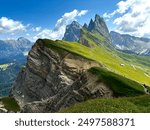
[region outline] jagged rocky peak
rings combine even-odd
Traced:
[[[88,29],[88,25],[85,23],[83,26],[83,28],[87,30]]]
[[[78,22],[74,21],[69,25],[66,27],[66,31],[64,35],[63,40],[70,41],[81,42],[82,44],[81,40],[82,42],[81,37],[81,28],[82,28],[90,32],[99,34],[99,35],[103,36],[106,40],[107,42],[111,43],[111,38],[109,32],[109,31],[105,22],[103,18],[96,14],[95,16],[95,20],[91,19],[89,25],[86,24],[86,22],[83,26],[83,28]]]
[[[105,22],[104,19],[97,14],[96,13],[95,18],[94,22],[91,18],[91,20],[88,27],[88,31],[92,32],[97,33],[104,37],[110,42],[111,42],[111,38],[109,32],[109,31]]]
[[[92,31],[94,27],[94,23],[93,19],[91,19],[88,27],[88,31]]]
[[[79,40],[80,34],[80,30],[82,27],[77,21],[73,21],[70,25],[67,25],[65,34],[64,35],[63,40],[70,41],[78,42]]]

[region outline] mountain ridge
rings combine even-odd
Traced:
[[[24,60],[26,56],[25,57],[24,53],[29,51],[31,48],[33,44],[32,42],[27,39],[26,39],[22,37],[21,37],[16,40],[6,40],[2,41],[1,39],[0,44],[0,62],[1,64],[3,60],[5,62],[3,63],[9,62],[13,62],[15,60],[23,58],[23,60]]]
[[[94,22],[92,18],[88,25],[85,23],[82,27],[78,22],[74,22],[74,21],[69,25],[66,27],[66,31],[62,40],[70,41],[74,42],[78,42],[82,44],[81,40],[82,30],[87,30],[88,32],[95,33],[103,37],[108,41],[106,42],[111,42],[111,38],[109,32],[109,31],[103,18],[102,18],[98,15],[96,13],[95,18]],[[68,33],[70,37],[67,36]]]
[[[129,35],[130,34],[122,34],[112,31],[111,30],[110,34],[112,38],[112,42],[115,47],[120,50],[127,51],[131,51],[129,52],[134,53],[140,55],[144,55],[149,56],[150,52],[150,39],[146,38],[143,38],[142,36],[142,38]]]

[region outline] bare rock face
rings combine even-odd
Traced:
[[[100,64],[95,62],[70,53],[61,49],[57,49],[47,48],[42,40],[38,40],[32,48],[30,52],[28,57],[28,61],[26,67],[20,73],[12,90],[11,94],[19,103],[22,109],[22,112],[57,112],[62,109],[70,106],[78,102],[85,101],[92,98],[97,98],[99,97],[108,98],[113,96],[113,92],[103,83],[97,83],[97,77],[86,71],[90,68],[94,66],[101,66]]]
[[[88,31],[96,33],[104,37],[105,37],[105,39],[109,41],[111,44],[111,38],[109,32],[109,31],[105,22],[103,18],[96,14],[95,16],[95,20],[93,22],[92,18],[91,20],[88,27]]]
[[[81,75],[72,85],[67,88],[62,89],[59,93],[52,97],[46,100],[42,101],[35,102],[33,103],[29,103],[24,106],[22,112],[57,112],[76,103],[85,101],[89,99],[102,98],[112,98],[113,96],[113,92],[109,89],[108,85],[107,87],[104,83],[98,83],[97,80],[98,80],[97,77],[91,74],[87,73]]]
[[[79,42],[80,32],[80,30],[82,27],[78,22],[74,21],[69,25],[67,25],[65,34],[64,35],[63,40],[77,42]]]

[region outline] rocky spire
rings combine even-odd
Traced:
[[[89,24],[88,28],[89,32],[90,30],[91,32],[94,27],[94,23],[93,19],[91,19]]]
[[[85,23],[83,26],[84,29],[88,29],[88,25]]]
[[[109,32],[109,31],[105,22],[104,19],[97,14],[96,13],[95,18],[94,22],[91,18],[91,20],[88,27],[88,31],[92,32],[97,33],[104,37],[110,42],[111,42],[111,38]]]

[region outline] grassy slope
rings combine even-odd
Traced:
[[[150,112],[150,96],[148,95],[144,95],[142,96],[132,97],[128,97],[112,99],[99,99],[89,100],[85,102],[76,104],[73,106],[69,108],[62,110],[61,112],[79,113],[80,112],[89,112],[98,113],[96,112],[105,113],[122,113],[129,112],[127,113],[142,112]]]
[[[64,49],[70,52],[75,53],[82,56],[92,60],[94,60],[102,64],[108,69],[111,71],[124,76],[137,82],[144,84],[144,83],[150,86],[150,66],[148,66],[149,64],[150,58],[148,57],[143,57],[132,55],[134,56],[130,56],[130,59],[128,58],[129,56],[123,53],[120,53],[116,51],[110,50],[104,46],[97,46],[95,43],[95,47],[91,48],[89,48],[78,43],[73,42],[61,41],[53,41],[45,39],[44,41],[46,46],[48,47],[52,47]],[[92,44],[94,44],[94,42],[90,40],[88,41]],[[121,66],[121,64],[125,64],[125,66]],[[125,60],[125,59],[129,59],[130,60]],[[144,63],[141,63],[142,62]]]
[[[94,67],[90,69],[89,68],[89,72],[91,72],[93,74],[97,75],[99,80],[96,82],[103,82],[109,86],[110,86],[110,87],[113,91],[115,95],[121,97],[119,96],[124,96],[128,97],[142,95],[145,93],[143,89],[142,85],[134,81],[119,75],[102,68]]]

